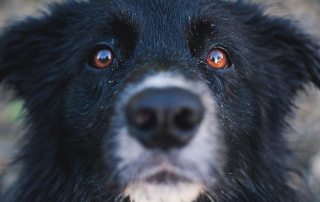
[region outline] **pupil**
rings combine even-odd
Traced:
[[[211,61],[215,62],[213,63],[217,63],[221,62],[221,61],[223,58],[223,54],[221,52],[217,51],[212,51],[210,55]]]
[[[108,50],[103,50],[99,52],[97,56],[97,58],[99,62],[104,64],[108,62],[111,58],[112,57],[112,53]]]

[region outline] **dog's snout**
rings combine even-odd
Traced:
[[[144,146],[151,148],[169,149],[173,147],[180,147],[186,145],[196,133],[198,127],[203,119],[204,113],[204,108],[199,97],[193,93],[183,89],[174,87],[176,88],[156,89],[158,88],[147,89],[133,96],[128,103],[126,107],[126,116],[130,134],[139,140]]]

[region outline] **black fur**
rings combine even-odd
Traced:
[[[0,199],[5,202],[44,202],[115,201],[121,190],[120,182],[113,180],[115,160],[105,160],[104,155],[114,149],[104,150],[110,134],[110,121],[116,101],[117,94],[125,84],[147,75],[147,70],[140,69],[151,63],[169,64],[162,71],[172,71],[176,69],[208,84],[217,102],[219,120],[222,128],[227,154],[222,179],[205,195],[199,197],[198,202],[210,201],[208,196],[218,202],[268,202],[305,202],[312,201],[306,187],[291,186],[292,175],[298,172],[294,153],[289,148],[283,136],[287,124],[284,119],[291,114],[293,97],[307,83],[312,82],[320,88],[320,65],[319,48],[314,39],[300,31],[290,20],[264,15],[263,10],[257,6],[239,1],[235,3],[223,1],[199,0],[195,1],[165,0],[119,0],[121,1],[71,2],[50,5],[50,12],[39,18],[30,18],[5,27],[0,38],[0,82],[14,87],[19,97],[23,99],[27,110],[28,130],[17,162],[23,166],[18,181]],[[94,69],[88,63],[96,46],[102,42],[111,47],[117,57],[113,65],[105,69]],[[233,66],[224,70],[213,69],[205,62],[209,49],[214,46],[223,47],[227,52]]]

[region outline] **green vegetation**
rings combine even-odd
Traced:
[[[22,100],[19,100],[8,103],[2,110],[1,108],[1,113],[0,111],[2,117],[1,119],[6,123],[10,124],[15,122],[19,120],[19,118],[20,118],[25,114],[25,110],[23,110],[23,102]]]

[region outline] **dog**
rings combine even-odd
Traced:
[[[21,168],[17,179],[5,192],[1,200],[5,202],[82,202],[117,201],[152,202],[214,202],[302,202],[314,201],[306,186],[293,184],[293,178],[304,180],[298,169],[299,161],[283,135],[288,126],[286,119],[292,115],[294,96],[310,82],[320,88],[320,67],[319,46],[314,38],[304,33],[289,19],[266,15],[262,7],[241,1],[232,2],[215,0],[114,0],[108,1],[72,1],[51,4],[50,11],[39,17],[30,17],[6,26],[0,36],[0,83],[14,88],[18,97],[25,101],[27,130],[20,152],[15,161]]]

